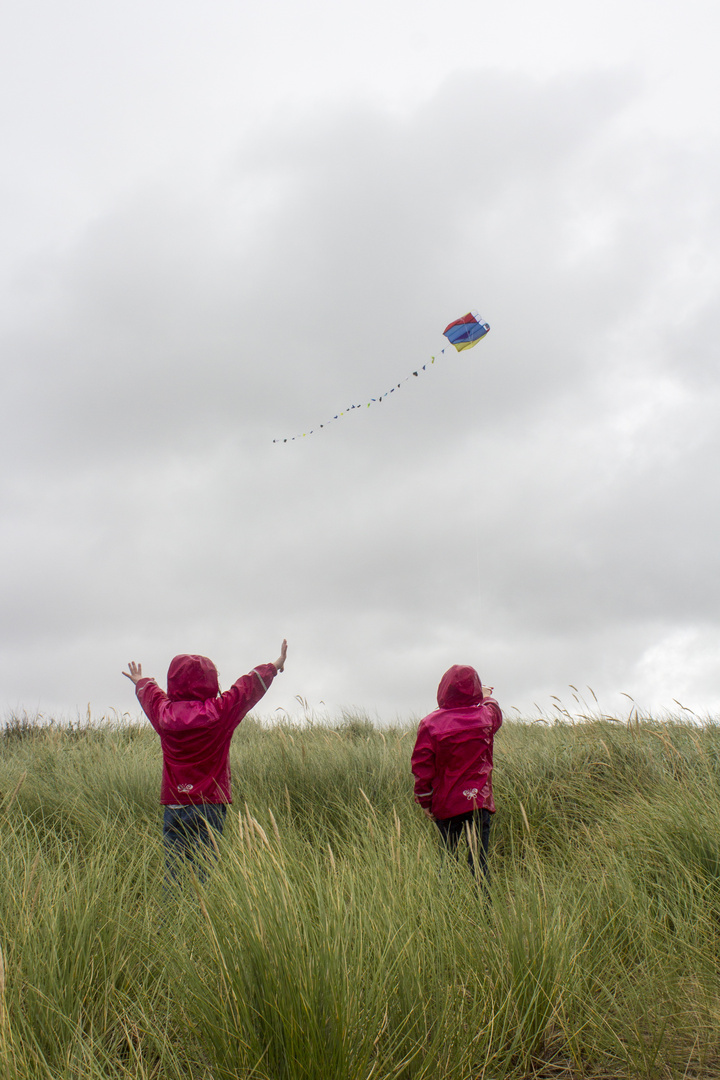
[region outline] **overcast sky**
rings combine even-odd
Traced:
[[[702,715],[720,711],[719,451],[720,121],[719,8],[709,0],[610,0],[486,3],[475,0],[243,0],[127,0],[112,2],[29,0],[11,7],[0,33],[2,461],[0,708],[56,715],[138,711],[122,668],[133,658],[162,682],[173,654],[194,651],[214,658],[224,687],[289,640],[289,665],[258,711],[328,711],[358,708],[385,722],[430,712],[440,675],[454,662],[473,663],[509,713],[577,707],[571,684],[606,711],[626,716],[633,697],[644,709],[679,711],[674,699]],[[475,307],[492,327],[473,351],[440,353],[444,325]],[[367,403],[434,356],[437,362],[386,400],[287,445],[272,440],[305,433],[350,404]]]

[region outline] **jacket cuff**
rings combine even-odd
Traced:
[[[275,664],[271,662],[259,665],[252,670],[252,674],[254,674],[263,688],[263,692],[267,692],[269,685],[278,673]]]

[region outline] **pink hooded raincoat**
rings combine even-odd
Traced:
[[[163,692],[154,679],[144,678],[137,683],[136,694],[145,713],[160,737],[163,756],[161,804],[170,805],[232,802],[229,751],[232,736],[239,723],[264,695],[278,671],[273,663],[260,665],[234,683],[230,689],[220,696],[217,670],[209,658],[193,655],[181,655],[174,658],[168,670],[168,693]]]
[[[439,708],[421,721],[411,761],[415,782],[415,799],[422,807],[431,811],[435,818],[444,820],[477,808],[486,808],[491,812],[495,811],[491,779],[493,764],[493,739],[502,722],[502,714],[498,703],[492,698],[483,699],[482,685],[477,672],[470,666],[454,665],[442,676],[437,697]]]

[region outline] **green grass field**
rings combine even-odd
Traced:
[[[376,730],[366,720],[347,718],[336,726],[242,723],[233,743],[234,801],[216,867],[205,886],[191,882],[177,899],[164,900],[159,806],[160,746],[150,726],[106,723],[71,728],[14,720],[0,735],[0,943],[3,959],[0,999],[0,1077],[51,1080],[265,1078],[269,1080],[457,1080],[534,1077],[720,1077],[720,727],[710,723],[593,720],[553,724],[506,722],[496,740],[495,790],[497,807],[491,839],[491,904],[478,894],[464,866],[440,862],[433,828],[413,803],[409,761],[415,729]]]

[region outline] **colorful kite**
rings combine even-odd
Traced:
[[[490,331],[489,323],[484,322],[477,312],[473,311],[449,324],[443,332],[450,342],[459,351],[471,348]]]
[[[450,343],[459,351],[472,347],[489,332],[491,326],[473,311],[449,324],[443,332]],[[325,428],[348,413],[357,409],[368,408],[373,404],[380,403],[391,394],[400,389],[403,384],[427,369],[429,363],[426,363],[381,395],[364,403],[350,405],[315,428],[295,436],[273,439],[273,443],[285,443],[305,438]],[[431,356],[429,364],[434,365],[436,357]],[[438,355],[443,355],[447,349],[443,348]]]

